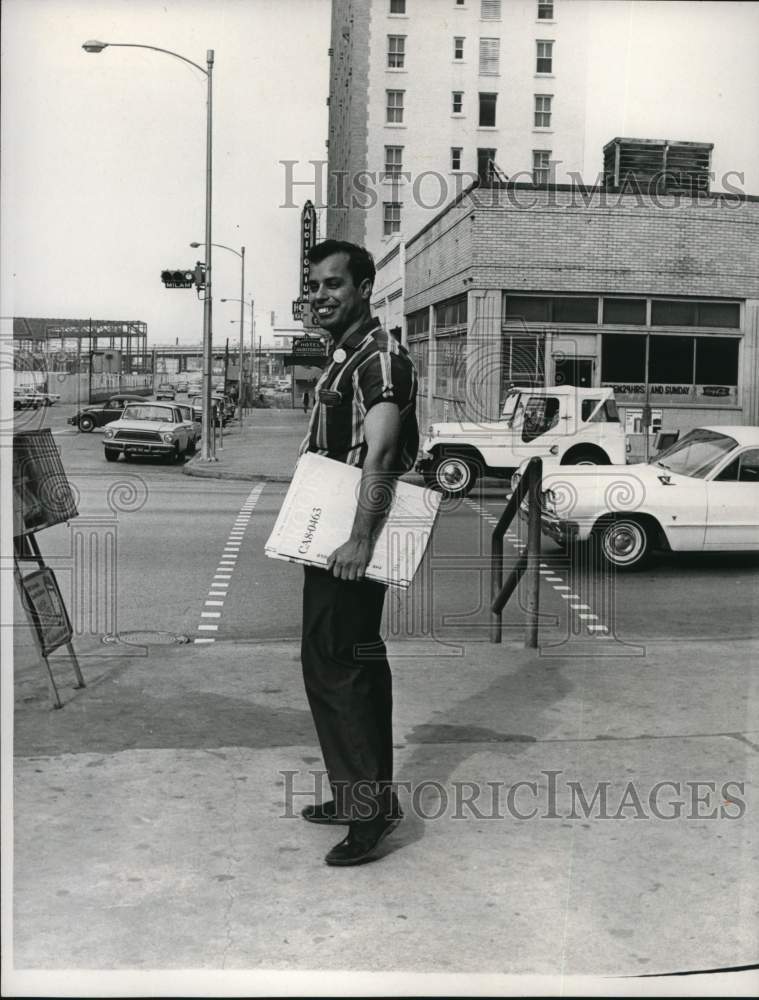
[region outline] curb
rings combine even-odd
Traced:
[[[292,475],[276,474],[258,474],[232,470],[211,465],[207,466],[195,466],[193,461],[182,467],[182,474],[198,478],[259,482],[290,483]]]

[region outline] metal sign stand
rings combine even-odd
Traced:
[[[14,576],[20,597],[40,658],[46,669],[53,708],[60,709],[62,704],[49,660],[49,654],[62,645],[66,645],[70,657],[76,680],[75,688],[85,688],[85,684],[71,640],[72,627],[53,572],[45,563],[33,532],[14,537]],[[38,590],[46,599],[49,615],[47,620],[39,603],[35,605],[29,584],[32,580],[40,585]],[[30,561],[36,563],[38,570],[26,576],[21,572],[21,561]]]

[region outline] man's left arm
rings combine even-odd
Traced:
[[[358,505],[349,539],[330,556],[326,567],[337,578],[348,580],[362,579],[371,558],[376,539],[392,500],[395,481],[398,475],[397,465],[401,427],[400,411],[394,402],[377,402],[365,415],[364,432],[367,449],[361,477]]]

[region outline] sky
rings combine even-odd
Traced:
[[[173,50],[206,68],[206,49],[214,48],[213,115],[213,241],[246,252],[246,299],[255,295],[256,333],[267,343],[271,310],[278,324],[292,325],[291,301],[298,296],[300,208],[279,208],[285,201],[285,172],[278,160],[303,161],[303,179],[314,175],[307,161],[326,157],[330,0],[18,0],[2,0],[3,128],[2,315],[140,320],[148,323],[149,343],[199,343],[202,333],[202,306],[193,290],[164,290],[160,271],[191,266],[205,254],[188,246],[205,239],[206,76],[181,61],[148,50],[111,48],[89,55],[81,47],[84,40],[143,43]],[[214,343],[239,337],[239,304],[218,301],[241,296],[240,258],[224,250],[213,250]],[[245,309],[246,343],[250,334],[250,309]]]
[[[285,160],[297,160],[296,179],[314,178],[308,161],[326,158],[330,0],[2,0],[2,260],[0,264],[2,315],[146,321],[150,344],[201,342],[202,307],[193,290],[164,290],[160,271],[191,266],[204,255],[188,246],[204,240],[206,82],[203,74],[170,56],[138,49],[109,48],[94,56],[80,48],[86,39],[149,44],[173,50],[205,67],[206,49],[214,48],[214,164],[213,241],[238,249],[246,245],[246,297],[255,295],[257,334],[269,343],[271,311],[279,326],[291,326],[291,304],[298,292],[300,205],[313,191],[305,186],[295,192],[296,207],[286,208]],[[595,0],[599,15],[590,20],[592,57],[587,70],[585,176],[592,179],[600,168],[602,146],[615,135],[715,142],[713,165],[719,176],[729,169],[744,173],[744,190],[759,195],[759,61],[756,57],[759,4]],[[214,343],[239,338],[239,304],[218,301],[240,296],[240,260],[234,254],[214,250]],[[249,336],[250,310],[246,309],[246,344]]]

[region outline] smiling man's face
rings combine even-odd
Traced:
[[[340,252],[332,255],[317,263],[311,265],[309,279],[309,302],[312,314],[320,326],[334,338],[338,337],[351,325],[369,314],[369,301],[371,294],[371,284],[367,278],[357,288],[348,267],[349,259],[346,253]]]

